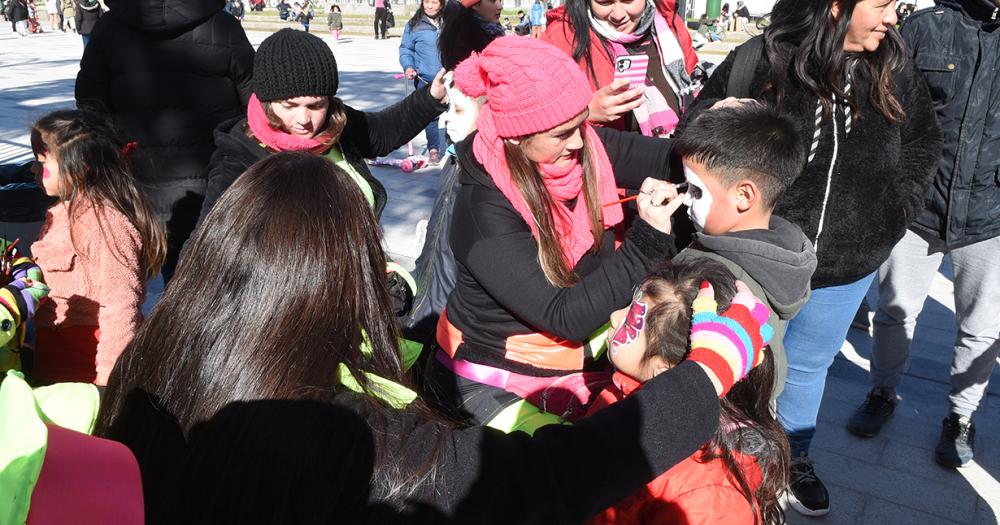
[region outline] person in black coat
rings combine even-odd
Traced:
[[[718,349],[696,348],[688,361],[653,378],[635,394],[572,426],[550,425],[530,435],[455,424],[429,408],[408,386],[413,383],[403,370],[393,322],[385,313],[389,304],[378,224],[351,175],[313,154],[277,153],[259,161],[232,185],[193,236],[172,285],[115,366],[102,405],[95,433],[128,445],[141,468],[147,523],[397,523],[576,524],[624,497],[699,448],[719,425],[719,397],[750,370],[729,365],[759,354],[763,348],[718,345]],[[739,305],[744,321],[723,313],[746,330],[761,331],[746,307]],[[710,324],[724,321],[714,314],[714,299],[703,310]]]
[[[103,14],[103,9],[100,3],[96,0],[76,0],[74,19],[77,31],[81,35],[85,49],[89,42],[91,34],[97,22]]]
[[[611,313],[631,301],[633,288],[654,264],[676,253],[670,222],[670,212],[681,204],[674,186],[662,180],[670,171],[670,142],[591,126],[583,121],[591,95],[585,76],[570,57],[545,41],[508,36],[495,39],[481,52],[460,63],[453,76],[456,86],[471,97],[486,96],[487,101],[478,119],[478,130],[456,146],[461,188],[455,201],[451,229],[451,245],[458,271],[456,285],[438,322],[437,339],[440,349],[428,367],[428,382],[441,405],[476,423],[488,423],[509,399],[525,398],[517,388],[482,380],[472,370],[489,371],[494,377],[518,375],[537,387],[583,371],[589,356],[586,339],[606,323]],[[639,216],[627,229],[616,188],[642,191],[638,199]],[[549,404],[547,411],[560,416],[565,412]],[[536,149],[551,143],[556,145],[544,153]]]
[[[926,204],[879,272],[879,305],[874,319],[871,376],[874,389],[848,423],[848,431],[867,438],[876,435],[897,406],[896,390],[906,370],[916,322],[945,254],[950,256],[953,274],[957,336],[954,346],[947,414],[934,458],[941,465],[954,468],[967,464],[973,457],[975,427],[971,419],[982,399],[997,360],[1000,310],[1000,210],[1000,85],[995,80],[1000,68],[1000,4],[991,0],[939,0],[935,8],[914,13],[900,29],[915,63],[927,81],[944,134],[943,154],[925,200]]]
[[[411,139],[447,107],[443,103],[446,93],[440,77],[427,87],[415,91],[404,100],[379,112],[363,112],[345,105],[336,96],[339,81],[336,60],[328,45],[316,36],[291,29],[283,29],[262,41],[254,61],[253,91],[246,115],[221,124],[215,134],[217,148],[211,159],[206,194],[200,216],[204,218],[221,195],[252,163],[279,151],[304,151],[323,156],[353,175],[379,218],[386,202],[386,191],[380,182],[372,176],[365,159],[387,155]]]
[[[836,0],[779,0],[773,8],[771,26],[759,39],[758,56],[749,56],[750,45],[736,50],[719,65],[677,128],[681,135],[687,123],[727,95],[735,64],[755,64],[747,90],[752,97],[772,105],[797,122],[808,159],[800,174],[777,202],[773,212],[799,226],[815,247],[818,265],[811,282],[811,298],[788,326],[784,339],[788,362],[788,374],[783,393],[777,400],[777,415],[790,440],[792,455],[790,502],[795,509],[808,515],[823,515],[831,508],[828,494],[808,456],[828,370],[841,347],[854,316],[877,271],[922,208],[927,188],[941,153],[942,135],[927,87],[907,53],[895,26],[896,18],[893,3],[858,2],[848,17]],[[833,34],[842,35],[839,41],[828,37]]]
[[[214,150],[213,130],[222,122],[242,115],[249,100],[254,52],[239,22],[223,10],[225,0],[171,0],[169,10],[156,0],[109,0],[110,13],[95,25],[91,43],[85,51],[76,83],[76,99],[79,106],[89,105],[111,113],[124,136],[139,145],[131,157],[132,168],[168,231],[168,258],[163,270],[165,281],[172,275],[181,247],[193,229],[200,212],[205,191],[209,160]]]
[[[20,36],[27,36],[28,32],[28,22],[29,14],[27,4],[27,0],[9,0],[10,4],[6,6],[6,12],[10,20],[14,27],[15,32]]]

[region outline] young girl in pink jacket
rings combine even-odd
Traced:
[[[69,110],[53,112],[33,125],[31,136],[32,149],[41,168],[41,182],[47,195],[59,199],[49,210],[39,239],[32,246],[32,252],[51,289],[48,299],[41,304],[35,319],[37,335],[36,352],[29,374],[34,383],[89,382],[104,386],[117,358],[132,338],[142,319],[140,309],[146,294],[145,281],[158,273],[165,254],[165,235],[163,227],[146,202],[128,168],[127,151],[131,145],[123,148],[110,124],[96,115]]]

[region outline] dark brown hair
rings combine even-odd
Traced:
[[[857,119],[862,118],[857,101],[861,95],[856,88],[845,94],[846,71],[851,68],[866,75],[871,84],[868,95],[870,103],[890,123],[898,125],[905,121],[906,114],[895,94],[894,74],[902,69],[907,59],[903,41],[895,27],[889,27],[885,38],[875,52],[847,53],[843,48],[853,11],[859,0],[780,0],[774,5],[771,15],[771,24],[764,30],[765,48],[770,65],[769,82],[765,90],[774,89],[779,103],[789,82],[795,82],[820,100],[824,121],[832,115],[835,99],[846,100]],[[832,12],[833,4],[839,4],[840,14],[835,18]]]
[[[322,128],[313,138],[323,143],[324,149],[328,149],[338,142],[346,125],[347,119],[346,106],[338,97],[329,97],[329,103],[325,122]],[[288,133],[282,121],[276,114],[271,106],[271,102],[282,102],[280,101],[260,102],[271,128]],[[251,139],[257,140],[248,125],[244,133]]]
[[[770,210],[801,173],[805,163],[805,148],[799,137],[799,129],[793,120],[761,102],[751,101],[740,105],[706,110],[690,122],[675,143],[675,151],[684,159],[700,163],[728,189],[742,180],[751,179],[761,192],[764,207]]]
[[[402,368],[377,221],[358,187],[345,172],[323,158],[302,153],[275,153],[255,163],[229,188],[190,239],[170,286],[114,367],[97,423],[97,434],[126,443],[138,458],[152,507],[170,513],[171,499],[181,489],[168,481],[178,468],[203,468],[182,449],[197,425],[215,417],[222,410],[242,400],[334,401],[347,390],[337,379],[344,366],[365,391],[361,402],[376,441],[374,469],[370,482],[373,496],[383,501],[401,500],[435,480],[435,451],[427,464],[402,468],[382,444],[394,410],[382,403],[388,392],[368,378],[369,373],[410,388],[411,382]],[[155,422],[168,418],[181,445],[169,447],[169,433],[158,429]],[[440,420],[417,398],[408,408],[427,420]],[[323,501],[335,505],[335,496],[326,494]],[[434,441],[421,445],[437,450]],[[235,458],[230,468],[242,468]],[[366,341],[372,352],[361,351]],[[313,443],[317,449],[329,443]]]
[[[50,113],[38,120],[31,129],[31,144],[34,155],[54,155],[59,163],[59,175],[62,179],[60,201],[67,202],[69,217],[73,220],[87,211],[79,206],[92,205],[104,241],[113,256],[121,263],[126,258],[117,242],[113,242],[105,227],[105,210],[109,207],[125,216],[139,234],[141,249],[139,256],[140,269],[147,279],[158,274],[167,252],[164,226],[150,206],[129,168],[123,152],[124,143],[118,136],[112,124],[99,114],[77,110],[61,110]],[[80,250],[71,234],[74,249],[80,256],[85,256],[85,251]]]
[[[733,481],[755,511],[755,523],[776,525],[784,522],[784,515],[777,498],[787,484],[789,453],[787,437],[770,412],[769,404],[774,382],[773,357],[768,346],[765,350],[765,361],[729,391],[726,397],[720,399],[720,424],[712,438],[702,449],[702,462],[721,458]],[[646,360],[658,355],[671,365],[676,365],[687,357],[690,347],[690,335],[693,302],[704,280],[712,284],[720,311],[727,309],[736,291],[736,277],[722,264],[713,260],[697,259],[683,262],[667,261],[653,270],[641,286],[650,307],[646,322]],[[758,489],[752,491],[743,469],[733,452],[753,457],[761,470],[762,482]]]
[[[552,285],[563,288],[572,286],[579,281],[579,277],[572,268],[568,268],[565,263],[553,212],[554,203],[545,186],[536,164],[527,158],[520,146],[505,141],[504,146],[507,163],[511,178],[528,207],[536,223],[539,263],[547,279]],[[591,147],[584,134],[584,146],[579,153],[579,161],[583,167],[583,189],[581,193],[582,199],[577,201],[576,206],[586,205],[595,242],[590,251],[595,252],[600,249],[604,233],[603,215],[600,198],[598,193],[597,172],[592,160],[593,155]],[[531,138],[522,138],[522,143]]]

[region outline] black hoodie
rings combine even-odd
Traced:
[[[810,282],[817,265],[817,258],[812,245],[798,226],[776,215],[772,215],[768,229],[758,229],[734,232],[718,235],[696,234],[692,244],[677,255],[676,262],[700,258],[709,258],[725,264],[736,277],[746,283],[756,297],[766,298],[771,313],[768,322],[776,332],[770,343],[775,363],[775,383],[774,398],[781,392],[787,372],[787,361],[782,340],[788,321],[794,317],[810,297]]]
[[[243,114],[251,92],[253,49],[238,21],[223,11],[224,0],[107,0],[111,11],[97,22],[83,56],[75,90],[78,105],[92,105],[107,111],[112,115],[124,137],[139,144],[130,162],[155,210],[168,226],[171,260],[195,225],[205,190],[208,162],[215,148],[212,131],[222,122]]]

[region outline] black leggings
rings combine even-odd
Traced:
[[[385,7],[380,8],[376,8],[374,24],[374,30],[376,39],[380,37],[386,39],[388,11]]]

